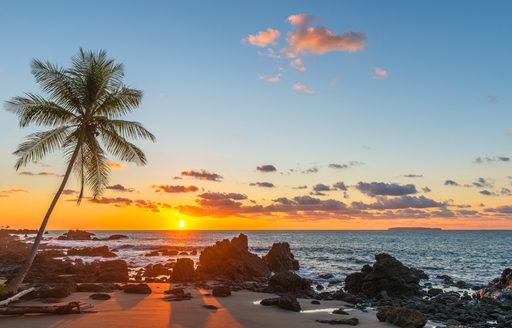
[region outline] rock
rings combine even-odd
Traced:
[[[311,303],[312,304],[316,305],[320,305],[321,303],[317,300],[312,300]]]
[[[321,274],[317,277],[320,279],[324,279],[326,280],[334,278],[334,275],[330,273],[325,273],[327,274]]]
[[[90,256],[94,257],[98,256],[105,257],[116,257],[117,255],[111,251],[109,250],[108,246],[100,246],[98,247],[74,248],[72,248],[67,251],[67,255],[70,256]]]
[[[439,288],[432,288],[428,290],[427,295],[433,297],[431,296],[436,296],[443,293],[443,290]]]
[[[233,280],[253,280],[259,278],[265,278],[269,276],[270,272],[264,260],[257,255],[249,252],[247,235],[241,234],[231,240],[226,239],[216,242],[216,244],[205,248],[202,252],[199,258],[199,264],[196,271],[200,277],[204,279],[211,278],[225,278]]]
[[[115,285],[106,283],[102,284],[84,283],[83,284],[79,284],[77,287],[77,291],[80,292],[91,292],[96,293],[107,292],[111,292],[115,290]]]
[[[104,293],[94,293],[89,296],[89,298],[96,300],[108,300],[112,297],[108,294]]]
[[[123,289],[124,291],[124,293],[133,294],[151,294],[152,292],[151,288],[146,284],[128,284],[130,285],[125,285]]]
[[[316,322],[333,325],[348,325],[355,326],[359,324],[359,320],[356,318],[351,318],[347,319],[341,319],[327,320],[323,320],[317,319]]]
[[[164,300],[169,301],[181,301],[188,300],[192,299],[192,295],[190,293],[186,293],[184,289],[182,288],[176,288],[166,291],[164,291],[164,293],[170,295],[165,298],[164,299]]]
[[[216,297],[224,297],[231,296],[231,288],[227,286],[216,286],[218,287],[213,287],[212,291],[212,295]]]
[[[382,322],[387,322],[403,328],[419,328],[424,327],[427,322],[427,317],[422,313],[416,310],[406,308],[402,307],[383,307],[378,310],[377,315],[378,320]]]
[[[41,286],[34,291],[30,293],[24,297],[26,299],[41,298],[50,299],[48,298],[55,299],[60,299],[69,296],[72,292],[76,291],[76,283],[69,281],[65,283],[60,283],[46,284]]]
[[[171,281],[176,282],[186,282],[194,280],[194,263],[192,259],[186,258],[179,258],[174,266],[171,277]]]
[[[160,254],[160,251],[152,251],[145,254],[146,257],[155,256],[160,256],[161,252]]]
[[[496,288],[502,289],[507,288],[512,289],[512,270],[511,268],[507,268],[502,271],[502,272],[500,277],[493,280],[490,283],[496,286]]]
[[[90,238],[96,234],[88,232],[87,231],[77,230],[69,230],[69,231],[58,237],[57,239],[62,240],[93,240]]]
[[[301,277],[295,273],[290,271],[282,272],[276,274],[270,278],[268,285],[265,291],[269,293],[276,293],[280,294],[284,293],[288,293],[304,295],[314,295],[314,292],[311,286],[311,281],[307,279]]]
[[[103,261],[99,263],[99,272],[97,278],[97,282],[127,282],[129,278],[128,272],[128,268],[127,263],[123,260],[114,260],[110,261]]]
[[[349,315],[349,313],[347,312],[342,308],[335,310],[331,313],[334,314],[345,315]]]
[[[175,256],[179,254],[179,252],[175,250],[167,249],[162,249],[161,252],[163,256]]]
[[[218,308],[217,306],[209,304],[204,304],[203,307],[211,310],[217,310]]]
[[[386,291],[389,296],[412,296],[420,294],[419,280],[426,275],[421,270],[411,269],[405,266],[399,261],[390,255],[383,253],[375,256],[376,261],[372,267],[366,266],[359,272],[348,275],[345,281],[345,289],[349,292],[354,294],[361,293],[369,297],[375,297],[382,291]]]
[[[171,272],[167,266],[159,263],[155,264],[148,264],[144,269],[144,277],[156,277],[164,275],[168,276],[172,273]]]
[[[293,297],[289,295],[285,295],[280,297],[264,299],[260,302],[261,305],[266,306],[277,306],[283,309],[296,312],[300,312],[301,308],[299,303],[296,298]]]
[[[118,234],[110,235],[110,236],[106,238],[97,238],[95,237],[91,240],[100,241],[106,241],[117,240],[126,239],[130,238],[126,235]]]
[[[324,290],[324,289],[323,285],[319,284],[317,285],[316,286],[316,290],[320,291],[323,290]]]
[[[299,262],[294,259],[294,255],[291,253],[289,244],[286,242],[281,243],[274,243],[269,251],[266,256],[263,257],[263,259],[267,264],[270,270],[275,273],[292,270],[299,270]]]
[[[177,295],[184,295],[185,293],[184,289],[182,288],[176,288],[172,289],[169,290],[165,291],[164,290],[164,294]]]

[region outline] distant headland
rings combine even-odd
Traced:
[[[441,228],[437,228],[421,227],[393,227],[388,229],[389,231],[398,230],[431,230],[438,231],[442,230]]]

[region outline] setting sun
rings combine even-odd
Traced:
[[[182,229],[185,227],[185,222],[184,220],[180,220],[178,223],[179,228]]]

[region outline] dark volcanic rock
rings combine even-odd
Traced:
[[[150,287],[146,284],[131,284],[124,286],[124,288],[123,289],[125,293],[134,294],[151,294],[152,291]]]
[[[156,264],[148,264],[144,269],[144,277],[156,277],[164,275],[169,276],[171,272],[171,270],[166,266],[162,264],[158,263]]]
[[[174,266],[173,271],[171,277],[171,281],[176,282],[186,282],[194,280],[194,263],[192,259],[186,258],[179,258]]]
[[[268,286],[265,291],[271,293],[279,293],[277,294],[289,293],[299,295],[311,296],[315,294],[311,286],[311,281],[307,279],[301,277],[295,273],[290,271],[278,273],[271,277],[269,281]]]
[[[76,230],[70,230],[57,238],[60,240],[92,240],[92,238],[90,238],[96,234],[88,232],[87,231],[77,230]]]
[[[382,291],[386,291],[389,296],[411,296],[419,294],[420,290],[419,282],[421,278],[427,276],[420,270],[412,269],[405,266],[399,261],[388,254],[383,253],[375,256],[376,261],[372,267],[368,266],[363,267],[362,271],[348,275],[345,281],[345,289],[349,292],[355,294],[362,293],[369,297],[375,297]]]
[[[284,296],[273,298],[263,299],[260,303],[261,305],[266,306],[277,306],[283,309],[292,311],[296,312],[300,312],[301,308],[299,303],[296,298],[289,295],[284,295]]]
[[[504,269],[500,277],[495,279],[491,281],[491,284],[495,285],[497,289],[498,288],[500,289],[507,288],[512,289],[512,270],[511,268],[508,268]]]
[[[96,300],[107,300],[111,298],[112,297],[108,294],[104,293],[94,293],[89,296],[89,298]]]
[[[98,256],[105,257],[116,257],[117,255],[113,252],[109,250],[108,246],[100,246],[98,247],[74,248],[72,248],[67,251],[67,255],[72,256],[90,256],[94,257]]]
[[[248,247],[248,240],[246,235],[241,234],[231,240],[226,239],[216,242],[216,244],[205,248],[202,252],[199,258],[199,264],[197,269],[197,273],[202,279],[215,278],[226,278],[234,280],[252,280],[256,278],[266,278],[271,274],[265,262],[257,255],[249,252]]]
[[[97,277],[96,282],[127,282],[129,278],[128,272],[128,268],[127,263],[123,260],[113,260],[111,261],[105,261],[99,262],[99,268]]]
[[[272,272],[280,272],[292,270],[299,270],[299,262],[295,259],[293,254],[291,253],[289,244],[286,242],[281,243],[274,243],[266,256],[263,257],[263,259],[267,264],[269,268]]]
[[[30,293],[23,298],[27,299],[40,298],[44,298],[48,299],[49,298],[58,299],[63,298],[69,296],[72,292],[76,291],[76,283],[69,281],[65,283],[60,283],[46,284],[41,286],[34,291]]]
[[[117,240],[126,239],[130,238],[126,235],[119,234],[110,235],[110,236],[106,238],[93,238],[93,240],[100,241],[104,241]]]
[[[164,294],[170,295],[166,297],[165,296],[164,300],[169,301],[181,301],[188,300],[192,299],[192,295],[190,293],[186,293],[184,289],[182,288],[175,288],[170,290],[164,291]]]
[[[231,288],[227,286],[216,286],[218,287],[213,287],[212,291],[212,295],[216,297],[224,297],[231,296]]]
[[[355,326],[359,324],[359,320],[356,318],[350,318],[348,319],[339,319],[327,320],[323,320],[317,319],[316,322],[321,323],[333,325],[348,325]]]
[[[427,322],[427,317],[422,313],[416,310],[406,308],[402,307],[384,307],[378,310],[377,317],[379,321],[387,322],[398,326],[404,328],[419,328],[424,327]]]

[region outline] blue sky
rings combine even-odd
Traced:
[[[107,50],[110,55],[125,64],[127,84],[145,91],[142,109],[130,117],[144,123],[158,138],[157,144],[144,144],[150,160],[148,169],[115,173],[120,181],[141,185],[170,179],[184,169],[207,169],[229,177],[221,189],[242,188],[260,177],[254,168],[258,164],[271,163],[283,170],[316,166],[322,168],[316,176],[295,177],[297,184],[311,184],[336,180],[402,182],[400,175],[414,173],[425,175],[421,185],[429,185],[441,199],[454,199],[461,193],[461,201],[479,202],[473,192],[446,190],[442,183],[448,178],[468,183],[481,176],[495,179],[497,188],[510,185],[507,179],[512,163],[474,164],[478,156],[511,156],[511,135],[506,132],[512,125],[510,89],[512,85],[510,3],[506,1],[414,1],[260,1],[252,4],[238,1],[207,2],[189,1],[112,1],[64,2],[15,1],[1,4],[0,35],[0,100],[4,101],[25,91],[39,92],[29,72],[32,57],[66,65],[78,48]],[[315,15],[314,26],[324,26],[331,32],[341,34],[351,31],[363,33],[368,37],[363,49],[355,52],[334,51],[319,55],[309,54],[301,56],[307,71],[299,73],[289,66],[290,58],[272,59],[265,55],[267,50],[241,41],[248,36],[272,28],[281,32],[276,44],[269,47],[278,52],[286,43],[286,34],[294,29],[286,19],[293,14]],[[14,158],[10,154],[28,131],[19,129],[12,114],[0,110],[0,170],[0,189],[24,183],[12,169]],[[363,165],[341,175],[325,168],[330,163],[344,163],[359,160]],[[315,90],[314,94],[299,93],[291,88],[298,82]],[[377,79],[373,76],[375,67],[386,70],[389,77]],[[282,176],[275,178],[276,183],[291,187],[295,182]],[[279,83],[268,83],[258,77],[281,75]],[[500,206],[509,203],[509,197],[496,197],[490,202]],[[57,157],[47,161],[60,168]]]

